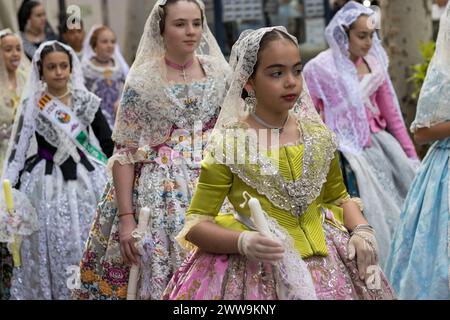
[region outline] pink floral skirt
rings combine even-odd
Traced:
[[[224,255],[210,254],[197,250],[190,254],[179,269],[174,275],[162,296],[162,300],[277,300],[276,283],[272,264],[250,261],[245,256],[237,255]],[[317,297],[322,300],[386,300],[395,299],[395,294],[383,273],[379,269],[374,273],[368,286],[359,279],[356,262],[347,260],[347,244],[350,236],[325,222],[324,226],[328,251],[328,257],[315,256],[304,260],[307,265],[312,277]]]

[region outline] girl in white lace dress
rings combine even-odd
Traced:
[[[9,179],[14,187],[16,210],[20,210],[23,202],[29,201],[37,212],[38,230],[30,235],[23,237],[21,249],[22,266],[14,268],[11,292],[11,299],[68,299],[70,295],[66,272],[78,264],[98,200],[106,182],[106,159],[112,154],[113,146],[110,136],[111,132],[99,108],[100,102],[99,98],[87,91],[83,84],[80,63],[72,49],[56,41],[44,42],[34,55],[31,72],[17,112],[5,163],[4,178]]]

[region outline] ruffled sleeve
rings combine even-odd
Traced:
[[[133,165],[137,163],[145,161],[148,157],[149,152],[148,149],[144,147],[140,148],[127,147],[116,145],[116,148],[112,157],[108,161],[107,167],[109,171],[111,171],[116,161],[121,165],[129,165],[127,164]]]
[[[117,117],[112,136],[112,138],[117,145],[139,148],[140,133],[143,129],[139,118],[140,114],[138,111],[140,106],[144,110],[144,102],[142,99],[140,94],[131,86],[127,86],[124,90],[117,114]]]
[[[115,148],[113,156],[109,159],[107,167],[111,171],[115,162],[119,162],[121,165],[134,164],[144,161],[151,151],[149,146],[145,144],[140,133],[145,129],[142,126],[143,121],[152,122],[151,115],[146,115],[147,118],[143,118],[145,113],[144,100],[140,94],[129,84],[124,90],[117,115],[116,121],[112,135],[112,139],[115,144]]]

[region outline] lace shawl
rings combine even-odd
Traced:
[[[429,127],[446,121],[450,121],[450,22],[450,2],[441,18],[439,33],[436,46],[436,51],[428,70],[419,98],[415,120],[411,126],[411,130],[415,131],[420,128],[425,127]]]

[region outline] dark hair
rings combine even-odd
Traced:
[[[68,20],[72,17],[70,15],[66,15],[63,21],[65,22],[61,24],[60,29],[61,34],[67,33],[69,30],[73,30],[68,28],[67,24]],[[81,30],[84,30],[84,24],[82,19],[75,18],[77,23],[79,21]]]
[[[95,49],[95,48],[97,44],[98,38],[101,32],[108,30],[114,33],[112,29],[106,26],[102,26],[98,28],[93,32],[89,42],[89,44],[94,51]]]
[[[297,45],[293,39],[287,34],[286,33],[276,29],[275,29],[271,31],[264,34],[264,35],[261,39],[259,45],[258,55],[256,63],[253,69],[253,72],[250,78],[253,78],[256,72],[259,65],[259,61],[260,55],[267,47],[271,42],[282,39],[286,39],[290,41],[296,46],[298,46]],[[242,99],[244,99],[248,97],[248,93],[244,88],[241,95]]]
[[[362,17],[370,17],[370,16],[364,13],[360,15],[355,19],[355,20],[349,27],[343,26],[344,29],[346,33],[348,38],[350,38],[350,32],[354,27],[354,26],[359,18]]]
[[[183,1],[195,3],[199,8],[201,13],[202,26],[204,22],[204,13],[202,9],[199,5],[195,0],[167,0],[165,4],[159,8],[160,21],[159,22],[160,32],[161,36],[164,32],[165,30],[165,22],[167,14],[167,8],[171,5],[175,4],[180,1]]]
[[[41,52],[40,57],[40,59],[37,64],[39,72],[40,79],[42,79],[43,73],[43,63],[46,56],[51,53],[56,52],[61,52],[66,53],[69,59],[70,71],[72,71],[73,61],[72,62],[72,57],[69,51],[66,50],[60,43],[56,42],[54,44],[45,46]]]
[[[18,16],[19,30],[22,32],[26,31],[25,30],[26,25],[32,14],[33,9],[37,6],[42,5],[40,2],[32,0],[24,0],[21,5],[18,12]]]

